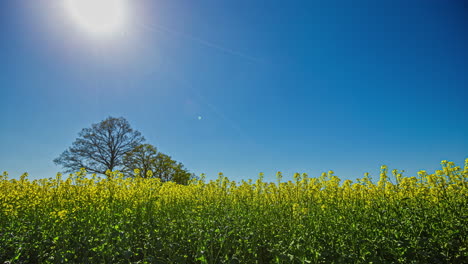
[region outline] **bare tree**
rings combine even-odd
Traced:
[[[142,144],[135,147],[132,151],[128,152],[124,155],[123,161],[124,167],[124,171],[127,176],[133,176],[135,168],[140,170],[140,176],[144,178],[149,178],[153,176],[153,173],[149,174],[149,171],[153,172],[155,165],[158,160],[158,156],[160,155],[155,147],[149,144]]]
[[[83,128],[78,137],[69,149],[65,150],[59,157],[54,160],[54,164],[61,165],[68,172],[74,172],[84,168],[88,171],[96,173],[103,174],[108,170],[112,171],[118,169],[123,165],[122,161],[125,154],[131,151],[145,140],[139,131],[133,130],[127,120],[122,117],[118,118],[110,117],[96,124],[92,124],[91,128]]]

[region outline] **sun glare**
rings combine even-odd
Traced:
[[[113,34],[123,30],[128,18],[127,17],[128,9],[126,0],[65,0],[65,6],[71,17],[77,25],[85,31],[92,34],[101,36]]]

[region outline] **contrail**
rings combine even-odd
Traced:
[[[154,25],[139,23],[138,25],[145,28],[145,29],[150,30],[156,32],[164,32],[171,35],[181,38],[187,39],[207,47],[213,48],[218,50],[232,55],[241,57],[250,61],[257,63],[266,63],[263,60],[232,49],[227,48],[212,42],[196,37],[186,33],[175,31],[163,26],[159,25]]]
[[[140,27],[153,32],[160,33],[160,32],[165,33],[174,37],[181,38],[194,42],[207,47],[212,48],[225,53],[242,58],[255,63],[266,64],[267,62],[261,59],[220,45],[183,32],[173,30],[167,27],[160,25],[156,25],[146,22],[136,24]],[[185,87],[190,87],[193,89],[188,89],[189,93],[190,93],[197,98],[196,100],[205,105],[216,115],[226,122],[232,129],[245,138],[252,144],[257,145],[254,139],[246,133],[243,130],[235,121],[230,118],[214,105],[211,103],[188,81],[174,73],[168,73],[169,77],[173,80],[182,83]]]

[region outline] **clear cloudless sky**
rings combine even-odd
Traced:
[[[80,130],[109,116],[124,117],[154,145],[197,174],[204,173],[213,180],[219,171],[234,180],[254,178],[263,171],[267,180],[274,180],[276,171],[282,171],[289,180],[294,172],[306,172],[312,177],[330,169],[343,178],[354,179],[369,171],[377,179],[380,165],[385,164],[391,169],[404,169],[410,176],[423,169],[433,172],[445,158],[462,166],[468,151],[468,7],[465,1],[426,0],[414,1],[318,1],[242,0],[230,1],[208,0],[141,0],[129,1],[129,22],[116,36],[96,37],[85,33],[73,23],[59,0],[16,1],[7,0],[0,2],[0,170],[8,171],[13,178],[27,171],[32,178],[53,177],[60,169],[51,162],[72,144]]]

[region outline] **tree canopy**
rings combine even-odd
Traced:
[[[132,129],[128,121],[122,117],[119,118],[109,117],[108,118],[96,124],[92,124],[91,128],[86,128],[82,129],[77,139],[73,142],[72,146],[63,152],[59,157],[54,160],[55,164],[60,165],[64,168],[66,172],[74,172],[84,168],[88,171],[103,174],[108,170],[113,171],[122,168],[124,155],[129,152],[146,140],[140,132]]]
[[[77,138],[68,149],[63,152],[59,157],[54,160],[55,164],[60,165],[64,168],[66,172],[76,172],[83,168],[90,172],[104,174],[109,170],[111,171],[120,170],[128,177],[136,176],[134,172],[138,171],[139,176],[146,178],[159,178],[163,181],[172,181],[182,184],[187,184],[189,180],[196,176],[189,172],[182,163],[174,161],[171,157],[158,151],[153,145],[147,144],[141,144],[146,140],[139,131],[132,129],[128,121],[122,117],[119,118],[109,117],[108,118],[87,128],[82,129]]]

